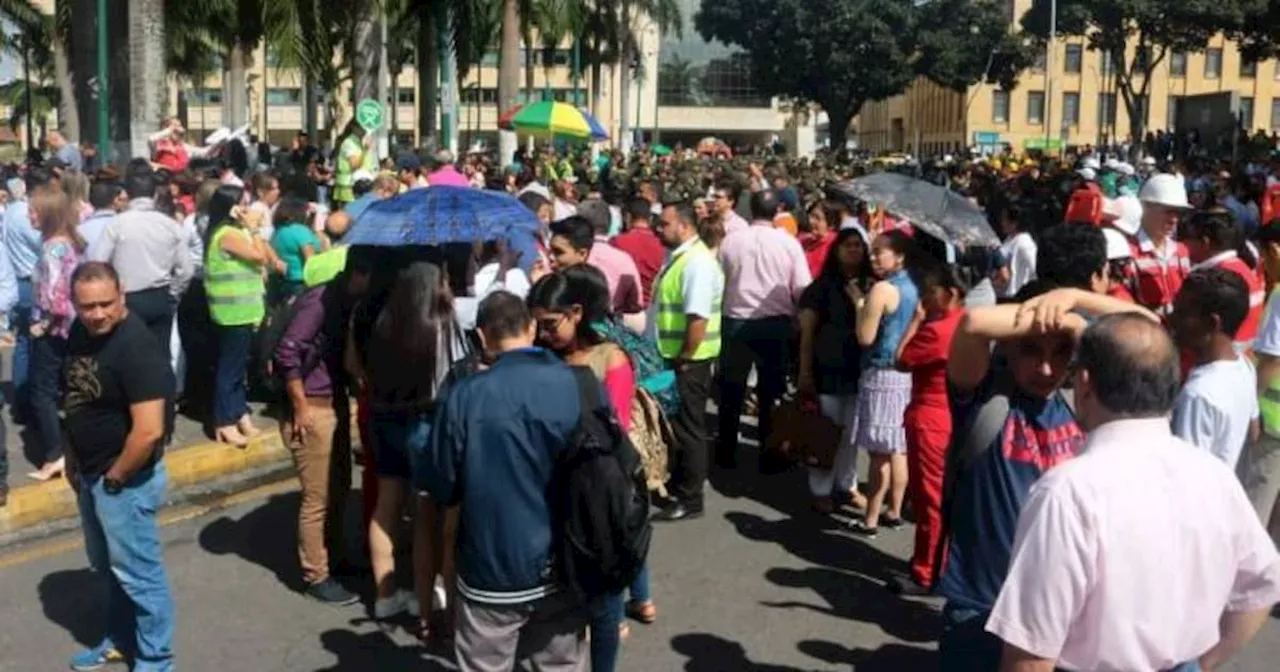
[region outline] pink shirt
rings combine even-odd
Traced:
[[[431,186],[445,186],[468,187],[472,186],[467,177],[458,171],[451,165],[447,165],[427,175],[427,184]]]
[[[644,308],[641,287],[640,275],[634,260],[629,254],[610,245],[605,236],[597,236],[586,261],[602,272],[608,284],[612,309],[615,314],[620,315],[642,312]]]
[[[730,210],[728,214],[725,218],[724,225],[725,233],[726,237],[731,234],[746,230],[749,226],[748,222],[733,210]]]
[[[1008,575],[986,627],[1005,642],[1041,658],[1057,660],[1060,667],[1083,670],[1163,670],[1196,659],[1219,642],[1219,619],[1224,611],[1251,611],[1280,602],[1280,555],[1262,527],[1235,474],[1217,458],[1171,435],[1168,418],[1111,421],[1091,433],[1079,457],[1052,469],[1034,485],[1020,517]]]
[[[725,274],[724,316],[735,319],[755,319],[779,316],[793,316],[797,313],[797,298],[812,281],[809,267],[800,243],[784,231],[773,227],[772,222],[760,221],[724,239],[719,250],[719,258]]]

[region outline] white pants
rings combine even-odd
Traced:
[[[824,416],[843,426],[832,470],[808,469],[808,481],[811,493],[816,497],[830,496],[834,493],[857,491],[857,465],[858,449],[854,443],[852,433],[857,407],[857,395],[819,395],[820,409]]]

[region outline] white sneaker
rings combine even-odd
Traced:
[[[417,617],[419,613],[417,601],[412,594],[404,590],[399,590],[389,598],[378,599],[374,604],[373,615],[376,620],[385,620],[406,612],[411,616]]]

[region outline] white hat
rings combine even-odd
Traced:
[[[871,244],[868,232],[856,218],[850,217],[846,217],[842,222],[839,230],[854,229],[865,245],[869,248]]]
[[[1143,185],[1138,195],[1139,200],[1143,203],[1148,203],[1182,209],[1190,209],[1184,181],[1176,176],[1164,172],[1153,176]]]
[[[1112,158],[1105,161],[1104,168],[1111,171],[1118,171],[1120,167],[1121,162],[1116,159]]]
[[[1096,171],[1101,169],[1101,164],[1097,158],[1093,156],[1089,156],[1084,159],[1081,166],[1085,169],[1090,169]]]
[[[1147,156],[1142,159],[1142,163],[1144,166],[1153,167],[1155,166],[1157,162],[1155,158],[1151,156]]]
[[[1142,203],[1135,197],[1130,195],[1104,200],[1103,213],[1105,219],[1110,219],[1110,225],[1131,236],[1136,235],[1141,225],[1142,213]]]
[[[532,182],[517,192],[517,197],[526,193],[534,193],[549,201],[552,199],[551,194],[547,187],[538,182]]]
[[[1096,179],[1096,171],[1091,168],[1086,167],[1076,171],[1076,174],[1081,177],[1088,181],[1092,181]]]
[[[1126,162],[1120,162],[1116,168],[1116,171],[1122,175],[1128,176],[1132,176],[1136,174],[1136,170],[1134,166]]]
[[[375,177],[374,173],[368,170],[363,169],[357,170],[352,173],[352,183],[354,184],[363,181],[373,181]]]
[[[1111,260],[1131,258],[1132,254],[1128,240],[1124,234],[1117,230],[1109,227],[1104,227],[1102,230],[1106,239],[1107,259]]]

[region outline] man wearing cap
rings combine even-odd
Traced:
[[[1190,261],[1186,246],[1174,239],[1180,219],[1191,208],[1183,181],[1171,174],[1157,174],[1144,184],[1138,196],[1143,208],[1141,225],[1131,246],[1137,273],[1137,302],[1155,312],[1163,318],[1171,312],[1174,299],[1190,270]]]
[[[401,185],[399,192],[403,193],[411,189],[420,188],[427,186],[421,175],[422,160],[415,152],[403,152],[396,159],[397,175]]]

